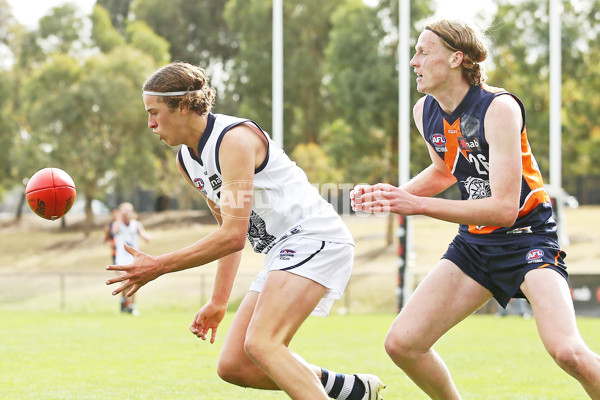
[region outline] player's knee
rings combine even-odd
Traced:
[[[392,330],[386,336],[384,344],[385,349],[389,356],[396,362],[407,361],[415,358],[422,353],[418,348],[416,343],[407,336],[398,334]]]
[[[269,358],[270,350],[270,345],[267,341],[262,339],[256,335],[248,335],[244,343],[244,351],[253,362],[259,366],[263,365],[264,361]]]
[[[548,351],[557,364],[564,370],[573,376],[578,377],[582,376],[584,374],[587,349],[579,345],[562,344]]]
[[[240,384],[239,379],[239,374],[232,368],[230,368],[230,365],[224,364],[220,362],[217,365],[217,373],[220,378],[224,381],[233,384],[238,385]]]
[[[237,363],[233,360],[227,357],[220,357],[217,363],[217,374],[223,381],[240,386],[243,386],[242,375],[240,370],[239,363]]]

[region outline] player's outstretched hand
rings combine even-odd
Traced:
[[[206,337],[209,331],[211,331],[210,344],[215,342],[218,327],[224,316],[227,309],[227,305],[219,305],[213,302],[209,302],[201,308],[195,315],[190,327],[190,331],[199,338],[206,341]]]
[[[125,250],[131,254],[134,258],[133,262],[128,265],[110,265],[106,267],[107,270],[120,271],[123,273],[106,281],[106,285],[122,282],[120,286],[112,292],[113,296],[125,291],[127,291],[125,296],[129,297],[136,293],[140,287],[162,275],[160,264],[157,257],[150,256],[125,244]]]
[[[404,190],[389,184],[381,183],[374,185],[357,185],[350,193],[352,207],[354,211],[360,211],[370,213],[387,213],[391,212],[399,214],[410,215],[415,214],[415,197]]]

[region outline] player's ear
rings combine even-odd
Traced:
[[[455,51],[451,56],[449,60],[451,67],[458,67],[462,63],[464,56],[463,52],[461,51]]]
[[[189,112],[190,108],[183,103],[183,101],[180,101],[179,106],[179,113],[180,111],[181,115],[185,115]]]

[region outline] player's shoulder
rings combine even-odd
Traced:
[[[489,106],[486,116],[493,117],[504,118],[511,117],[519,117],[522,112],[521,107],[517,99],[511,94],[507,92],[503,92],[504,95],[498,95],[494,97]]]
[[[413,114],[419,113],[422,114],[425,103],[425,101],[428,96],[426,95],[418,99],[417,101],[413,107]]]
[[[417,127],[420,132],[422,132],[423,120],[423,113],[425,102],[427,96],[423,96],[418,100],[417,101],[413,107],[413,118]]]

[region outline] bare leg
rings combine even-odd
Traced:
[[[246,295],[236,313],[227,333],[219,358],[217,365],[217,374],[225,381],[243,387],[250,387],[258,389],[279,390],[279,387],[267,376],[262,369],[252,362],[244,350],[244,344],[246,336],[246,332],[254,311],[259,296],[258,292],[249,291]]]
[[[581,337],[577,328],[574,310],[568,286],[566,280],[555,271],[548,269],[536,269],[526,274],[524,282],[521,287],[532,306],[539,334],[548,352],[559,366],[579,381],[590,397],[596,400],[600,399],[600,357],[589,349]]]
[[[251,360],[257,365],[283,390],[293,399],[298,400],[304,399],[308,400],[329,399],[317,375],[313,369],[301,361],[287,346],[300,326],[313,310],[326,291],[325,287],[309,279],[282,271],[271,271],[268,276],[259,298],[252,318],[248,326],[244,348]]]
[[[432,347],[437,340],[450,329],[479,308],[492,297],[490,292],[461,271],[455,264],[448,260],[442,259],[420,284],[393,323],[385,340],[385,348],[392,360],[427,394],[433,399],[450,399],[455,400],[461,398],[445,364]]]
[[[285,372],[286,378],[296,380],[290,386],[301,393],[296,394],[287,392],[293,398],[327,398],[320,382],[320,368],[309,364],[296,354],[287,348],[293,336],[301,324],[312,311],[324,293],[326,289],[312,281],[286,272],[274,271],[270,273],[262,293],[248,292],[241,304],[228,331],[218,363],[217,370],[220,377],[226,381],[240,386],[271,390],[281,389],[279,385],[261,368],[264,362],[268,366],[270,361],[281,361],[300,370],[303,374]],[[253,348],[258,354],[257,358],[262,361],[259,365],[249,355],[253,354]],[[313,391],[317,390],[318,395],[310,395],[309,386],[313,386]],[[255,325],[256,329],[249,328],[252,320]],[[255,316],[261,309],[263,317]],[[262,317],[268,319],[266,323],[260,322]],[[302,304],[312,297],[312,301],[304,305]],[[273,351],[285,354],[276,356]],[[281,323],[276,322],[278,318],[282,318]],[[271,276],[282,277],[274,280]],[[299,284],[300,288],[294,288]]]

